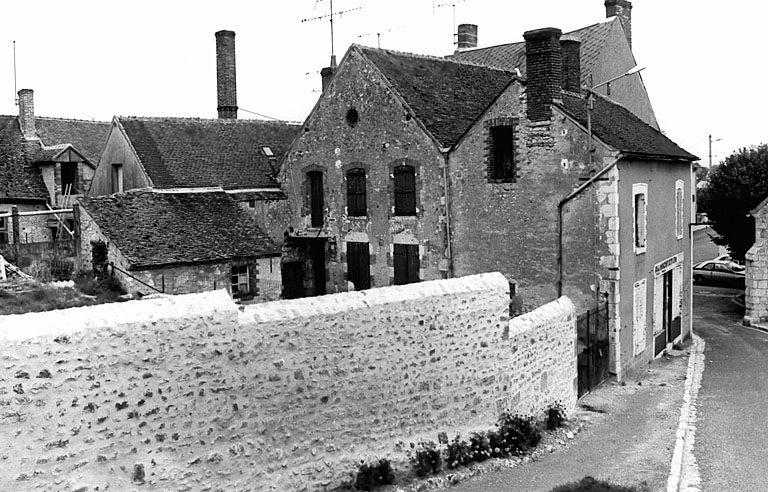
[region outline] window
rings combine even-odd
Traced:
[[[633,184],[633,220],[634,224],[633,231],[633,249],[636,254],[640,254],[646,252],[647,232],[647,184]]]
[[[231,266],[231,290],[233,298],[238,298],[246,295],[250,293],[249,282],[249,270],[247,265]]]
[[[76,184],[77,170],[77,163],[65,162],[61,164],[61,177],[62,193],[65,194],[69,193],[74,194],[78,193]]]
[[[369,244],[365,242],[346,242],[346,254],[348,270],[348,280],[354,284],[356,290],[362,290],[370,288],[370,263]]]
[[[416,215],[415,171],[414,166],[402,165],[394,168],[394,196],[395,200],[394,211],[394,215],[399,216],[403,216]]]
[[[420,266],[418,244],[394,244],[394,281],[395,285],[402,285],[412,283],[419,282],[419,270]]]
[[[516,171],[514,151],[514,137],[515,139],[514,125],[510,124],[502,125],[490,127],[491,151],[489,157],[488,173],[491,180],[497,180],[505,182],[514,182],[516,177]]]
[[[9,244],[8,227],[8,222],[6,217],[0,217],[0,244]],[[0,213],[4,213],[2,210]]]
[[[684,189],[683,180],[677,180],[675,184],[675,208],[676,226],[675,230],[677,239],[682,239],[684,234],[684,226],[685,220],[683,195]]]
[[[111,177],[112,191],[114,193],[122,192],[124,188],[123,187],[123,168],[122,164],[112,164],[112,175]]]
[[[309,171],[307,175],[309,182],[309,199],[311,219],[311,227],[322,227],[324,222],[324,214],[323,210],[324,206],[323,191],[323,176],[321,171]]]
[[[365,170],[361,168],[354,168],[347,171],[347,194],[348,216],[363,216],[367,215],[366,193],[366,181]]]

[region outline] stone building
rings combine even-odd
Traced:
[[[768,205],[768,197],[750,212],[755,221],[755,242],[746,254],[745,303],[745,309],[744,324],[748,326],[755,324],[763,324],[768,322]]]
[[[687,231],[692,202],[691,165],[694,157],[620,104],[596,94],[590,106],[580,87],[579,40],[550,27],[525,33],[526,75],[454,60],[401,53],[353,45],[347,52],[291,148],[279,177],[289,200],[270,215],[272,227],[288,217],[283,254],[283,281],[287,295],[297,297],[500,270],[516,286],[525,308],[531,309],[566,293],[581,310],[609,303],[611,370],[618,375],[655,356],[686,334],[690,321],[690,287],[686,267],[690,269],[690,238]]]
[[[279,277],[279,249],[250,215],[240,208],[229,194],[220,189],[216,191],[135,190],[101,197],[80,197],[75,209],[78,238],[77,246],[83,267],[109,270],[130,293],[150,294],[156,291],[171,294],[183,294],[226,288],[234,298],[244,300],[275,295],[271,288],[264,288],[269,281]]]

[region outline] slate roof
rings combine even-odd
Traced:
[[[633,156],[650,158],[657,157],[677,158],[685,160],[695,160],[699,158],[684,150],[663,134],[641,120],[630,111],[619,104],[609,100],[598,94],[594,99],[594,108],[592,112],[592,130],[594,135],[609,145],[622,152]],[[587,129],[587,99],[567,93],[562,93],[563,102],[561,108]]]
[[[449,56],[449,58],[512,71],[517,67],[524,77],[526,73],[525,42],[519,42],[462,51]],[[562,34],[578,37],[581,42],[580,54],[581,66],[581,83],[589,83],[589,77],[598,59],[601,50],[607,38],[612,26],[612,22],[618,22],[617,18]]]
[[[516,77],[514,73],[478,65],[454,61],[449,59],[404,53],[358,46],[363,55],[377,68],[412,109],[415,115],[442,146],[449,147],[455,145],[477,119],[492,103],[510,83]]]
[[[180,188],[220,186],[227,190],[279,187],[278,183],[269,176],[274,172],[262,150],[262,146],[269,146],[277,158],[274,165],[278,166],[301,126],[282,122],[267,122],[257,120],[117,117],[118,122],[130,141],[155,188]]]
[[[33,199],[45,202],[49,196],[48,192],[39,169],[32,165],[32,160],[28,158],[29,147],[24,141],[18,122],[18,118],[14,116],[0,116],[0,201],[12,202],[16,199]]]
[[[224,191],[189,193],[165,193],[144,189],[97,197],[79,197],[78,201],[98,225],[102,232],[122,253],[129,261],[131,269],[138,270],[165,266],[197,264],[278,255],[280,250],[249,214],[240,208],[232,198]]]
[[[98,162],[105,144],[110,125],[108,122],[91,121],[40,117],[35,117],[35,126],[37,134],[46,146],[55,146],[63,144],[70,144],[95,167]]]

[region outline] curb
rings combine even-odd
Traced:
[[[700,479],[698,468],[693,452],[693,447],[695,439],[696,402],[704,368],[704,353],[705,344],[704,340],[694,334],[692,348],[689,358],[685,387],[675,444],[667,486],[667,492],[692,492],[699,491]]]

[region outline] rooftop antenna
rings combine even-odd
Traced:
[[[16,43],[14,39],[13,44],[13,59],[14,81],[14,102],[17,107],[19,103],[18,96],[17,84],[16,67]]]
[[[337,12],[334,12],[333,7],[333,0],[330,0],[330,13],[325,15],[302,19],[301,21],[302,23],[310,21],[319,20],[329,18],[330,22],[331,46],[331,62],[330,66],[334,69],[336,68],[336,60],[334,48],[334,33],[333,26],[334,16],[340,16],[345,13],[351,12],[357,10],[359,10],[363,7],[357,7]]]
[[[466,0],[461,0],[443,3],[435,5],[435,0],[433,0],[433,15],[435,12],[436,8],[439,8],[448,6],[452,7],[453,23],[453,29],[454,37],[457,38],[456,15],[456,5],[459,1],[463,3]],[[458,42],[455,38],[454,45]]]
[[[381,31],[371,32],[358,35],[357,38],[361,38],[369,36],[376,35],[377,37],[377,46],[380,50],[381,46],[381,35],[384,33],[390,32],[396,29],[397,28],[392,28]]]

